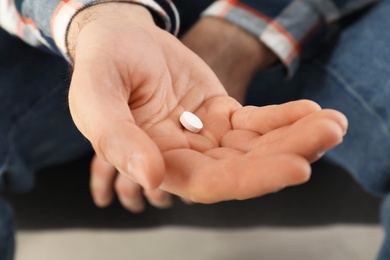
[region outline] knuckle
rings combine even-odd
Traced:
[[[157,190],[145,190],[144,193],[146,197],[150,200],[157,201],[162,201],[167,199],[170,195],[167,193],[163,191]]]

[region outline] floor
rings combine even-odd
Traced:
[[[277,260],[281,259],[298,260],[314,259],[319,260],[365,260],[374,259],[383,236],[381,229],[378,225],[331,225],[315,228],[271,228],[259,227],[232,229],[225,229],[164,227],[122,231],[118,230],[101,230],[69,229],[50,231],[20,231],[17,237],[18,247],[16,260],[99,260],[146,259],[195,260],[204,259],[223,260],[250,259]]]
[[[374,259],[383,237],[379,219],[380,198],[370,196],[343,169],[321,162],[314,164],[312,179],[305,185],[289,188],[281,192],[246,201],[232,201],[208,205],[196,204],[189,207],[177,199],[173,209],[159,210],[149,206],[143,214],[131,214],[122,208],[118,202],[106,209],[98,209],[92,202],[89,191],[89,160],[82,159],[72,163],[48,169],[38,174],[35,189],[26,194],[3,194],[14,207],[18,231],[16,260],[125,260],[129,259],[142,260],[238,260],[369,260]]]

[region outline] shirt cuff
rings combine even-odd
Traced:
[[[298,66],[300,58],[301,47],[298,41],[282,24],[278,22],[277,17],[271,18],[257,10],[255,10],[241,3],[231,3],[231,1],[216,1],[205,10],[201,15],[204,16],[210,16],[222,18],[242,28],[253,35],[269,48],[280,60],[287,67],[287,76],[291,78]]]
[[[76,0],[71,0],[67,1],[62,1],[57,7],[52,18],[51,25],[51,29],[54,41],[57,47],[64,57],[70,62],[66,45],[67,32],[73,17],[79,12],[90,6],[101,3],[114,2],[125,2],[144,6],[149,9],[157,20],[160,19],[161,23],[157,22],[159,26],[177,36],[179,29],[179,16],[175,6],[171,1],[138,0],[94,0],[90,1]]]

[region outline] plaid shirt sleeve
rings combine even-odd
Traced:
[[[66,46],[66,35],[71,19],[80,11],[90,6],[95,4],[119,0],[0,0],[0,26],[12,34],[17,36],[30,45],[38,47],[45,46],[55,52],[60,53],[68,60],[68,56]],[[171,0],[120,0],[118,1],[142,5],[148,8],[153,14],[158,25],[176,35],[179,27],[179,20],[177,11]]]
[[[282,63],[286,66],[289,78],[293,75],[299,64],[300,57],[306,53],[310,53],[318,44],[322,40],[331,32],[332,25],[341,18],[349,14],[368,6],[377,1],[373,0],[218,0],[209,6],[202,14],[204,16],[211,16],[223,18],[243,28],[260,40],[276,54]]]

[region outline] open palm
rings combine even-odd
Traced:
[[[118,193],[126,193],[126,177],[148,189],[160,189],[197,202],[209,203],[232,199],[244,199],[258,196],[306,181],[310,174],[310,163],[319,158],[324,152],[340,143],[347,127],[347,122],[343,114],[330,110],[321,110],[319,106],[309,101],[301,101],[266,107],[244,107],[228,96],[216,76],[204,62],[172,36],[153,25],[125,23],[118,25],[119,20],[94,21],[82,30],[78,38],[78,46],[69,98],[72,115],[77,127],[91,142],[100,160],[108,162],[113,168],[123,174],[106,176],[107,182],[115,184]],[[196,135],[184,129],[178,121],[182,111],[192,111],[203,121],[204,128]]]

